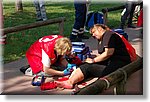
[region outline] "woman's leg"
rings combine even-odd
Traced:
[[[126,61],[118,60],[119,59],[114,59],[114,60],[109,62],[109,63],[104,70],[103,69],[102,76],[101,77],[105,76],[115,71],[120,68],[121,68],[126,65],[130,63],[130,60]]]
[[[38,72],[43,71],[43,65],[41,61],[41,58],[33,55],[31,55],[28,53],[26,53],[26,57],[30,66],[32,70],[33,74],[37,74]]]
[[[80,67],[73,71],[70,77],[69,76],[69,80],[62,82],[58,82],[58,87],[61,87],[69,89],[73,88],[73,85],[79,82],[80,82],[85,79],[91,77],[98,77],[102,75],[102,71],[104,70],[106,66],[98,64],[90,64],[86,63],[80,66]]]

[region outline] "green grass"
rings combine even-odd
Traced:
[[[25,57],[25,53],[28,48],[29,48],[31,44],[41,37],[46,35],[53,34],[58,34],[59,32],[57,23],[52,25],[50,25],[22,31],[13,33],[7,35],[7,43],[8,44],[4,45],[4,63],[6,63]],[[18,26],[24,24],[34,23],[36,19],[35,9],[33,4],[29,2],[23,2],[23,12],[16,12],[15,9],[15,4],[13,3],[4,3],[6,2],[3,3],[4,7],[4,28]],[[64,27],[64,34],[65,36],[69,36],[72,30],[72,27],[74,23],[74,7],[73,3],[56,3],[46,2],[46,10],[48,18],[49,19],[60,17],[66,17],[66,19]],[[119,10],[120,11],[110,12],[108,15],[108,26],[111,28],[115,28],[119,26],[120,20],[120,15],[121,11]],[[108,7],[112,7],[117,6],[122,4],[114,3],[99,3],[101,4],[96,3],[92,3],[92,4],[90,7],[90,11],[101,11],[102,8]]]

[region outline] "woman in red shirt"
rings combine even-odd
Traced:
[[[68,63],[65,59],[64,55],[70,54],[72,47],[70,40],[68,38],[60,36],[61,35],[51,35],[49,36],[45,36],[41,38],[31,45],[31,47],[27,50],[26,55],[28,62],[32,70],[33,74],[37,74],[43,72],[46,74],[54,76],[55,75],[62,76],[64,75],[64,71],[63,71],[66,67]],[[61,68],[56,69],[52,67],[54,65],[61,65]]]

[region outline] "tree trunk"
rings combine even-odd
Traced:
[[[6,35],[4,34],[3,27],[4,22],[3,13],[3,8],[2,1],[0,1],[0,44],[5,44],[6,42]]]
[[[18,11],[20,11],[18,12],[23,11],[22,0],[16,0],[15,6],[16,8],[17,13]]]

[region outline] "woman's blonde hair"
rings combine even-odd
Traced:
[[[71,51],[72,47],[71,41],[66,37],[62,37],[64,38],[60,38],[56,40],[55,48],[54,49],[57,53],[59,55],[64,55],[67,51]]]
[[[91,34],[93,29],[98,29],[100,27],[105,30],[109,30],[111,29],[107,26],[103,24],[95,24],[94,26],[90,28],[90,32]]]

